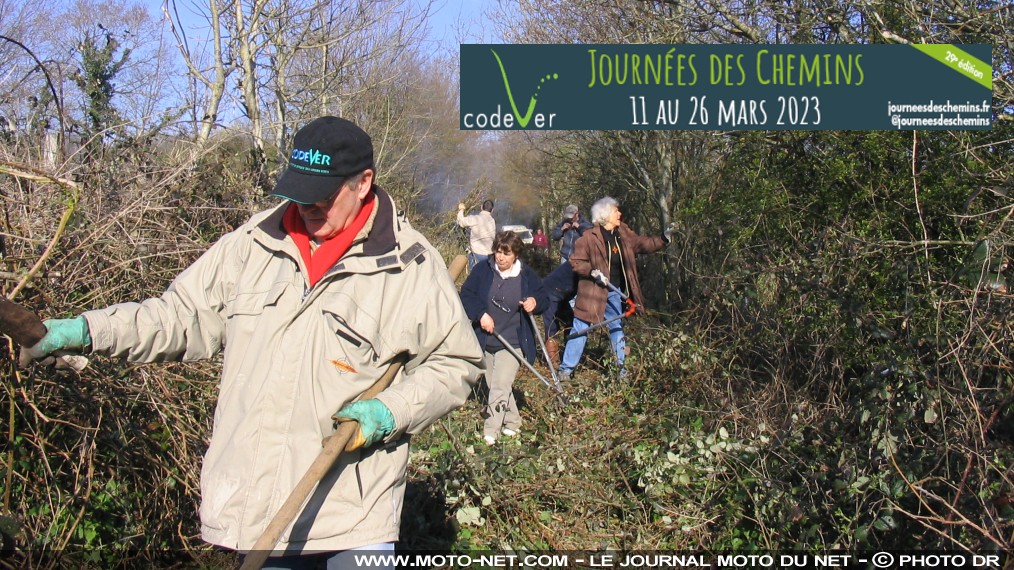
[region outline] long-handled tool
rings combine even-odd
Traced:
[[[341,424],[337,431],[323,441],[323,449],[297,484],[245,558],[239,570],[260,570],[270,555],[282,534],[299,513],[305,501],[316,486],[323,478],[359,428],[358,422],[348,421]],[[402,353],[396,356],[380,379],[360,396],[360,400],[372,399],[389,386],[410,356],[406,353]],[[452,261],[450,270],[452,281],[456,279],[467,263],[466,256],[458,256]],[[459,258],[465,259],[463,263]]]
[[[245,557],[240,570],[259,570],[270,555],[282,534],[299,513],[304,502],[316,486],[323,478],[359,428],[358,421],[343,422],[336,432],[324,440],[324,447],[282,505],[252,549]],[[389,386],[391,382],[408,359],[408,353],[401,353],[394,360],[379,380],[361,395],[360,400],[372,399]]]
[[[545,342],[542,336],[539,332],[539,328],[532,313],[526,312],[536,335],[543,352],[548,367],[557,390],[562,394],[564,390],[555,369],[555,366],[551,358]]]
[[[34,313],[0,295],[0,333],[7,335],[23,348],[30,348],[43,339],[48,331],[41,318]],[[71,368],[78,371],[83,370],[88,364],[88,359],[84,356],[69,354],[59,353],[55,355],[61,364],[60,368]]]
[[[47,333],[47,329],[40,318],[32,312],[17,304],[10,301],[5,297],[0,296],[0,332],[10,337],[22,347],[31,347],[38,343]]]
[[[567,338],[567,340],[586,335],[593,330],[606,326],[615,321],[631,316],[636,312],[637,308],[636,304],[624,293],[607,280],[601,272],[597,269],[592,271],[592,276],[600,283],[610,290],[619,294],[621,298],[628,306],[628,310],[622,314],[611,318],[591,326],[581,331],[570,334]]]
[[[569,401],[558,382],[555,387],[543,376],[520,354],[498,333],[494,331],[494,335],[501,343],[508,352],[517,360],[524,365],[538,378],[548,387],[552,390],[558,393],[557,397],[562,405],[568,405]]]

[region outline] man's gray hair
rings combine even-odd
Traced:
[[[610,215],[614,209],[618,209],[619,204],[618,201],[611,197],[606,196],[597,201],[591,208],[591,217],[593,223],[604,224],[608,221]]]
[[[343,180],[338,188],[339,192],[347,186],[352,188],[356,188],[363,178],[365,174],[366,170],[373,170],[371,169],[365,169],[357,173],[350,175]]]

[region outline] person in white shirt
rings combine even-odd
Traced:
[[[478,263],[487,259],[491,255],[493,240],[496,234],[496,223],[492,215],[494,204],[492,200],[486,200],[482,203],[481,210],[478,214],[469,216],[464,215],[465,206],[462,202],[458,204],[457,221],[458,225],[464,228],[470,228],[469,242],[469,267],[470,271]]]

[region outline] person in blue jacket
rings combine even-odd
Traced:
[[[549,274],[543,281],[550,301],[542,316],[545,327],[546,348],[553,365],[559,367],[559,344],[557,336],[565,336],[569,330],[574,316],[570,301],[575,298],[577,291],[578,275],[574,273],[571,265],[568,261],[563,263]]]
[[[513,392],[513,383],[521,364],[503,345],[501,338],[521,353],[533,365],[536,357],[536,332],[529,317],[523,313],[542,313],[549,304],[548,295],[538,275],[518,258],[524,244],[514,231],[504,231],[495,236],[492,249],[493,254],[487,261],[476,265],[462,287],[460,295],[466,314],[471,321],[478,340],[485,353],[486,381],[489,388],[488,415],[484,423],[483,436],[487,444],[494,445],[501,433],[510,437],[518,434],[521,426],[521,418]]]
[[[593,225],[588,221],[581,217],[578,207],[574,204],[570,204],[565,209],[563,220],[552,230],[551,237],[552,241],[557,241],[562,240],[561,251],[561,263],[567,262],[574,251],[576,242],[586,231],[592,229]]]

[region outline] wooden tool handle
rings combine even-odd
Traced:
[[[272,519],[262,535],[245,558],[240,570],[259,570],[271,553],[282,534],[300,511],[304,502],[318,483],[322,479],[359,428],[358,421],[343,422],[335,433],[324,440],[325,446],[292,491],[289,496]],[[397,356],[377,382],[364,392],[360,400],[372,399],[389,386],[407,360],[407,354],[403,353]]]
[[[0,334],[4,334],[10,337],[19,345],[24,348],[29,348],[35,345],[43,339],[48,331],[41,318],[34,313],[0,295]],[[89,361],[86,357],[72,353],[60,351],[52,355],[57,358],[57,369],[72,369],[80,372],[88,366]]]
[[[40,318],[32,312],[0,295],[0,332],[9,336],[22,347],[31,347],[38,343],[47,333],[47,329]]]
[[[461,274],[467,265],[468,261],[467,257],[463,255],[458,255],[453,259],[449,268],[449,272],[452,277],[452,281],[456,281],[458,276]]]

